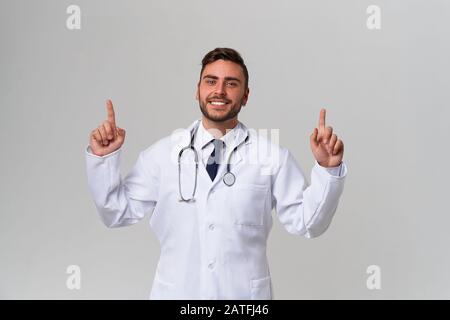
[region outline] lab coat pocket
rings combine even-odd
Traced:
[[[161,279],[157,274],[154,279],[153,286],[151,291],[150,298],[152,300],[160,300],[173,299],[173,296],[174,284]]]
[[[234,216],[234,222],[239,225],[256,226],[264,226],[264,217],[266,209],[268,187],[261,185],[240,185],[235,187],[234,188],[232,194],[232,209]]]
[[[251,280],[251,299],[254,300],[271,300],[272,298],[271,282],[271,278],[272,277],[268,276],[267,277],[256,279]]]

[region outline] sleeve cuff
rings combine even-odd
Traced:
[[[338,177],[343,177],[347,174],[347,170],[346,166],[343,161],[342,161],[340,165],[335,167],[324,167],[319,164],[316,159],[315,164],[315,166],[322,172],[324,172],[331,176]]]
[[[110,153],[106,155],[102,156],[98,156],[93,153],[89,145],[87,145],[87,147],[85,149],[85,154],[91,157],[94,157],[100,159],[104,159],[112,156],[118,153],[122,150],[122,147],[121,147],[113,152]]]

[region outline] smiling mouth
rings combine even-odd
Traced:
[[[223,101],[209,101],[209,105],[210,104],[214,106],[223,106],[227,104],[227,102]]]
[[[211,108],[216,109],[223,109],[228,103],[229,102],[221,101],[209,101],[208,103]]]

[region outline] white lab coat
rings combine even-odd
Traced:
[[[248,129],[241,123],[233,130],[234,136],[224,152],[228,153],[249,134],[250,139],[234,153],[231,160],[231,170],[236,176],[236,183],[230,188],[223,183],[222,177],[226,170],[226,165],[220,165],[215,181],[211,180],[202,161],[199,166],[196,199],[193,203],[179,202],[178,168],[177,157],[180,149],[190,144],[190,131],[196,121],[191,126],[162,139],[140,153],[135,165],[130,173],[122,180],[119,170],[121,149],[102,157],[93,154],[86,148],[86,157],[88,185],[98,212],[105,225],[109,227],[119,227],[133,224],[150,214],[150,225],[160,243],[161,252],[149,299],[273,299],[272,286],[266,251],[267,239],[272,226],[272,208],[276,211],[279,220],[290,233],[310,238],[319,236],[327,229],[336,210],[344,185],[347,168],[343,162],[338,168],[325,168],[315,163],[311,175],[311,182],[309,186],[302,171],[289,151]],[[195,171],[193,153],[186,151],[183,155],[181,180],[183,197],[191,197]],[[200,151],[202,139],[196,137],[196,149]]]

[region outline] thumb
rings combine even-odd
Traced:
[[[317,147],[318,145],[317,139],[318,133],[318,129],[316,128],[314,128],[313,132],[310,137],[310,141],[312,146]]]

